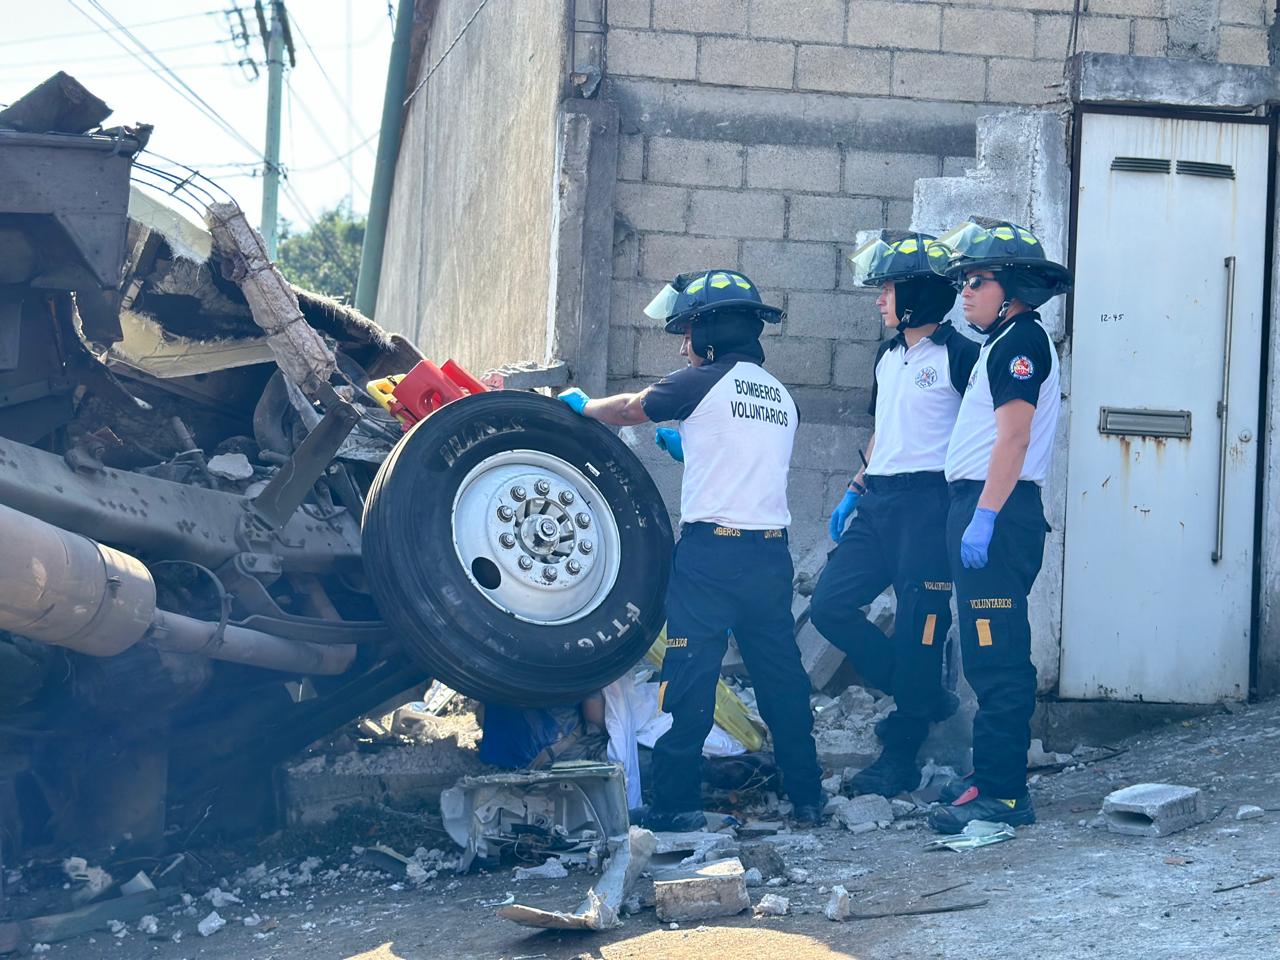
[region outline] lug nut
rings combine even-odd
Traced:
[[[572,491],[564,490],[559,495],[559,499],[562,504],[566,506],[570,505],[575,502],[575,497]]]
[[[556,567],[549,565],[543,567],[542,574],[543,578],[549,582],[553,582],[557,579],[558,573]]]
[[[535,490],[539,496],[546,496],[550,491],[550,483],[544,479],[536,481],[535,486]]]
[[[518,502],[524,501],[526,499],[527,493],[524,487],[519,485],[511,487],[510,493],[511,497]]]
[[[515,518],[514,510],[510,507],[504,504],[499,506],[497,510],[497,515],[500,521],[505,522],[509,522]]]
[[[527,556],[520,556],[518,560],[518,564],[522,570],[528,571],[532,569],[533,565],[533,561]]]
[[[584,554],[590,554],[593,549],[593,543],[588,540],[583,540],[579,542],[579,550]]]
[[[591,520],[589,516],[585,513],[578,513],[575,517],[575,521],[579,528],[584,529],[589,528]]]
[[[571,559],[566,564],[566,570],[571,575],[576,575],[580,573],[582,568],[579,562]]]
[[[505,548],[509,549],[514,547],[516,543],[516,539],[511,533],[505,533],[500,536],[500,544]]]

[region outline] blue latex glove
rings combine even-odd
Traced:
[[[677,462],[684,462],[684,455],[682,445],[682,439],[678,431],[673,428],[661,427],[656,430],[655,442],[658,447],[666,452]]]
[[[993,534],[997,512],[983,508],[977,508],[961,539],[961,558],[963,566],[970,569],[982,569],[988,564],[988,551]]]
[[[849,520],[852,515],[861,496],[860,492],[853,489],[847,489],[842,499],[836,507],[831,516],[829,524],[829,532],[832,540],[838,542]]]
[[[577,413],[582,414],[587,403],[591,398],[580,389],[575,387],[564,391],[558,395],[558,399],[562,401]]]

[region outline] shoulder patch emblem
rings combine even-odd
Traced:
[[[938,381],[938,375],[936,369],[932,366],[926,366],[917,373],[914,379],[916,386],[922,389],[926,389],[933,386]]]
[[[1022,380],[1030,379],[1034,372],[1034,367],[1030,358],[1025,355],[1019,355],[1012,360],[1010,364],[1010,373],[1015,379]]]

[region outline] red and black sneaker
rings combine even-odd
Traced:
[[[1019,797],[1007,799],[984,795],[975,784],[949,804],[937,807],[930,812],[928,819],[930,827],[939,833],[958,834],[972,821],[983,821],[1009,824],[1015,826],[1033,824],[1036,819],[1030,796],[1025,792]]]

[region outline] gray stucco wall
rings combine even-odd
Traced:
[[[566,5],[560,0],[525,0],[482,10],[409,107],[397,168],[376,316],[383,326],[409,336],[427,356],[440,362],[451,357],[477,372],[516,360],[544,360],[547,342],[558,106],[567,87]],[[431,22],[428,44],[418,75],[409,82],[412,91],[476,12],[481,0],[439,0]]]

